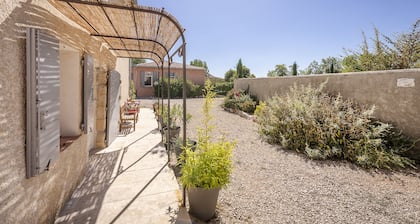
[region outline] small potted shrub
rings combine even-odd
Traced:
[[[180,180],[183,186],[187,188],[187,192],[191,214],[196,217],[204,221],[211,219],[214,216],[219,192],[220,189],[228,184],[233,167],[231,158],[233,150],[235,146],[235,142],[228,141],[223,137],[214,141],[211,135],[213,128],[210,124],[211,119],[210,112],[215,94],[209,80],[207,80],[205,86],[206,96],[202,111],[204,115],[201,128],[198,128],[198,138],[195,152],[190,145],[184,148],[185,152],[181,157],[182,165],[181,176]]]
[[[181,126],[181,122],[183,118],[183,111],[181,105],[177,104],[175,104],[171,107],[170,112],[170,122],[168,122],[168,109],[167,105],[165,105],[161,108],[163,109],[161,114],[162,127],[164,136],[167,137],[168,131],[169,133],[169,139],[172,141],[179,137],[180,130]],[[191,114],[187,114],[187,121],[191,118]]]

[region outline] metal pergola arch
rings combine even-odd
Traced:
[[[93,37],[99,37],[108,45],[108,49],[117,57],[128,58],[140,58],[149,59],[155,62],[158,68],[162,71],[161,77],[163,78],[164,70],[165,56],[168,60],[168,122],[170,122],[170,69],[173,57],[177,54],[183,57],[183,145],[186,146],[186,49],[186,42],[183,29],[179,22],[162,8],[161,10],[154,8],[135,5],[131,0],[129,4],[110,2],[99,0],[95,1],[89,0],[48,0],[52,5],[69,18],[85,29]],[[172,55],[168,54],[179,40],[181,38],[181,46],[174,51]],[[185,206],[185,187],[183,193],[183,206]],[[162,93],[162,101],[161,105],[163,105],[163,89],[161,89]],[[169,142],[169,132],[166,140]],[[167,144],[169,148],[171,144]]]

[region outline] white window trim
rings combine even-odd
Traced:
[[[144,87],[153,87],[153,72],[145,72],[144,75],[143,80],[144,78],[143,82],[144,80],[143,84],[144,82]],[[146,81],[150,76],[150,80],[151,80],[149,85],[146,85]]]

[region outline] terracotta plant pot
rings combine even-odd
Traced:
[[[190,209],[189,210],[190,214],[199,219],[203,221],[207,221],[209,220],[214,216],[220,188],[211,189],[195,188],[192,188],[188,189],[188,197]]]

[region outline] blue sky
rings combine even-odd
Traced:
[[[213,0],[209,1],[197,0],[138,0],[138,4],[160,8],[164,7],[166,11],[175,16],[186,30],[187,50],[187,63],[196,58],[207,62],[211,74],[222,77],[227,70],[234,67],[239,59],[258,77],[265,77],[268,71],[273,69],[276,64],[282,64],[291,65],[295,60],[300,69],[304,69],[311,61],[320,59],[330,56],[344,56],[344,49],[356,49],[362,44],[362,30],[369,38],[373,37],[373,27],[375,26],[384,34],[390,36],[397,32],[408,32],[411,26],[420,16],[420,0],[275,0]]]

